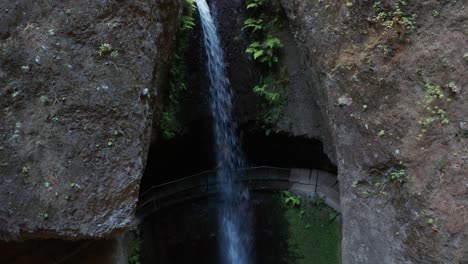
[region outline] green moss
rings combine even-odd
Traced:
[[[294,207],[283,203],[285,217],[289,225],[288,230],[289,235],[288,242],[289,256],[295,256],[294,259],[289,260],[288,263],[297,264],[329,264],[340,263],[340,249],[341,233],[339,224],[335,220],[337,213],[331,209],[318,203],[314,204],[303,202],[301,207]]]

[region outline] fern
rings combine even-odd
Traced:
[[[260,114],[260,117],[263,124],[262,125],[265,130],[267,137],[272,131],[272,129],[281,117],[283,113],[284,106],[287,98],[287,93],[286,88],[289,83],[288,71],[286,67],[282,67],[279,74],[271,74],[266,77],[261,79],[259,84],[254,87],[253,90],[256,94],[264,99],[263,110]]]
[[[258,42],[258,41],[251,43],[249,47],[246,49],[246,53],[249,53],[253,55],[254,59],[262,63],[266,63],[271,68],[274,63],[278,62],[278,58],[276,54],[277,50],[283,46],[279,38],[273,37],[268,37],[262,42]]]
[[[189,16],[183,16],[182,19],[181,30],[185,31],[189,30],[193,30],[193,29],[195,25],[195,19],[193,17]]]
[[[185,2],[188,8],[192,11],[196,10],[196,7],[195,0],[185,0]]]
[[[281,94],[277,92],[272,92],[267,90],[268,88],[268,84],[264,84],[262,85],[258,85],[253,88],[254,92],[264,98],[271,104],[275,103],[276,102],[281,98]]]
[[[267,0],[250,0],[248,1],[247,2],[247,9],[254,9],[262,6],[266,1]]]
[[[265,43],[266,46],[271,49],[282,47],[282,44],[279,38],[273,37],[275,38],[268,38]]]
[[[286,205],[291,205],[294,207],[298,207],[301,205],[301,201],[300,197],[297,196],[292,194],[288,191],[283,191],[282,194],[284,198],[284,201]]]
[[[244,30],[248,28],[252,28],[252,32],[253,32],[264,29],[263,28],[263,19],[261,19],[249,18],[244,21],[244,25],[241,30]]]

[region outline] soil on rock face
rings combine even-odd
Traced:
[[[343,263],[462,263],[468,261],[468,193],[467,163],[468,156],[468,102],[466,98],[467,34],[467,15],[465,1],[414,1],[404,5],[399,1],[383,1],[380,7],[373,2],[282,0],[291,23],[293,32],[309,65],[309,89],[314,90],[323,118],[322,133],[325,149],[338,166],[343,214]],[[404,17],[410,21],[417,15],[413,25],[401,17],[394,6],[399,3]],[[380,12],[395,16],[377,18]]]
[[[33,237],[57,237],[68,238],[101,237],[128,226],[132,220],[138,193],[138,187],[149,145],[153,109],[167,65],[179,15],[179,2],[171,0],[149,1],[1,1],[0,6],[0,128],[0,239],[21,239]]]

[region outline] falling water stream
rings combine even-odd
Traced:
[[[219,35],[215,23],[205,0],[196,0],[202,24],[204,39],[204,45],[207,57],[207,69],[211,84],[210,89],[211,110],[214,122],[215,150],[216,155],[218,180],[222,183],[221,197],[223,202],[219,211],[219,223],[221,236],[220,245],[222,263],[231,264],[251,264],[250,253],[252,251],[250,225],[247,200],[248,200],[248,191],[240,184],[241,170],[244,166],[244,159],[236,132],[236,125],[232,109],[232,99],[229,81],[226,75],[223,50],[221,48]]]

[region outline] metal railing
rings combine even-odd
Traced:
[[[262,166],[260,167],[252,167],[243,169],[238,179],[251,189],[288,189],[294,187],[299,190],[308,190],[314,194],[318,193],[324,196],[328,196],[328,204],[339,212],[339,191],[336,185],[337,181],[334,175],[323,171],[312,169],[294,169]],[[218,187],[221,183],[216,176],[216,170],[210,170],[162,184],[154,186],[140,195],[139,203],[137,209],[137,213],[139,217],[143,217],[153,212],[170,205],[182,202],[199,197],[210,195],[219,192]],[[319,174],[327,177],[321,177],[319,182]]]

